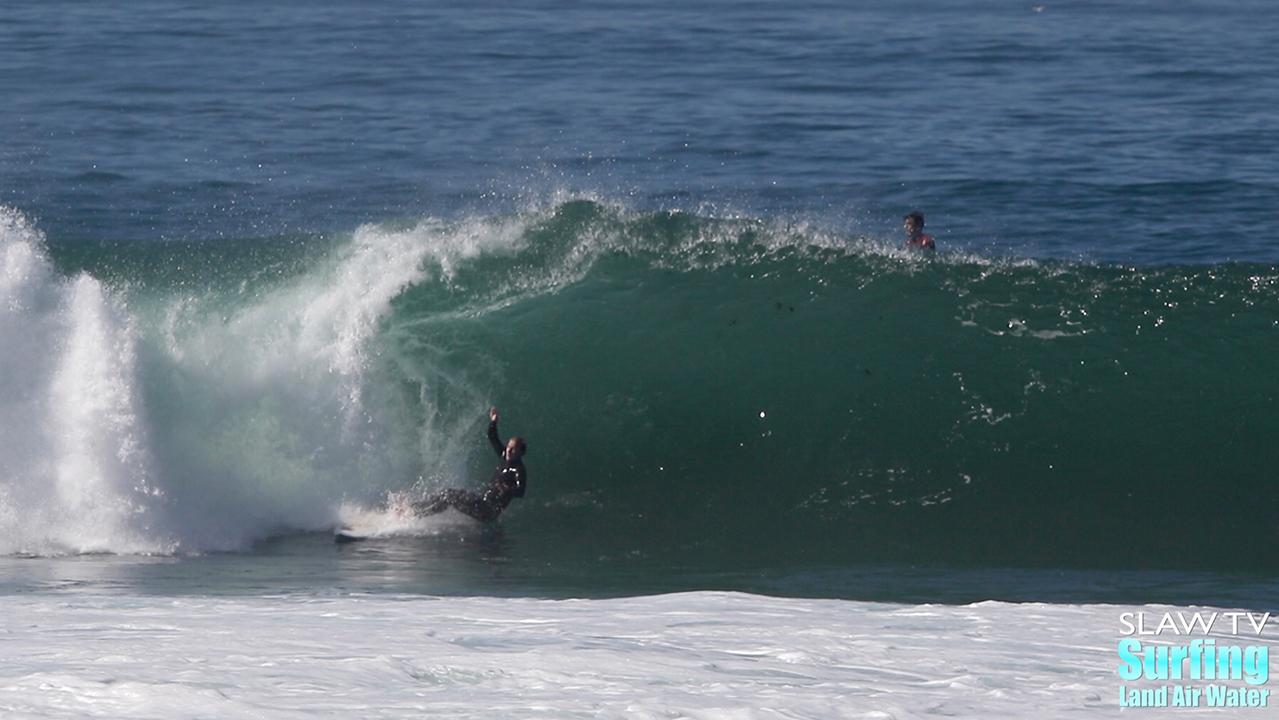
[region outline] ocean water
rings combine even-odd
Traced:
[[[0,707],[11,717],[475,716],[724,717],[1114,716],[1128,712],[1125,690],[1167,687],[1171,679],[1124,679],[1118,645],[1142,612],[1162,644],[1267,647],[1278,592],[1279,270],[1278,219],[1279,8],[1267,3],[719,2],[506,3],[482,8],[383,0],[371,3],[14,2],[0,18],[0,553],[0,597],[9,657],[0,676]],[[483,430],[491,406],[500,407],[502,432],[528,439],[529,491],[489,527],[450,513],[423,521],[383,514],[369,540],[334,544],[333,530],[402,497],[480,483],[493,465]],[[937,253],[902,249],[901,215],[923,210]],[[1266,717],[1254,671],[1228,678],[1251,716]],[[1220,617],[1210,632],[1172,632],[1193,613]],[[1215,714],[1205,699],[1178,714]]]

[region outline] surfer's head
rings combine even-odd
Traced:
[[[924,224],[924,215],[917,211],[908,214],[903,217],[904,221],[904,225],[907,233],[913,237],[923,232]]]
[[[506,447],[505,455],[508,460],[515,460],[521,458],[526,452],[527,446],[524,440],[517,436],[510,439]]]

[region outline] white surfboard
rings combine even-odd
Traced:
[[[394,493],[389,496],[385,506],[371,509],[349,504],[342,506],[339,511],[340,524],[335,533],[335,541],[340,542],[348,542],[372,538],[419,534],[426,530],[425,521],[414,513],[406,495],[402,493]]]
[[[335,532],[335,541],[341,543],[377,538],[433,535],[456,525],[464,517],[452,512],[425,517],[418,516],[413,510],[407,493],[391,493],[385,506],[371,509],[348,503],[339,509],[339,524]]]

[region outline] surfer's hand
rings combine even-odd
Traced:
[[[498,411],[495,407],[491,407],[489,414],[491,422],[496,422],[499,416]]]

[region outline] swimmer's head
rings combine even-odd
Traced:
[[[905,223],[905,227],[907,231],[912,233],[921,232],[925,224],[924,215],[920,212],[916,211],[903,216]]]

